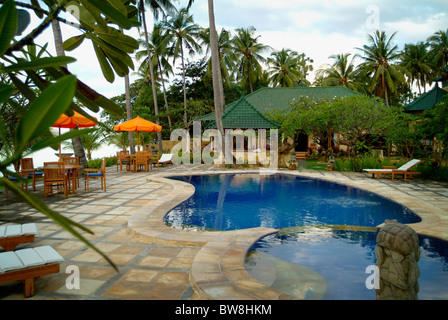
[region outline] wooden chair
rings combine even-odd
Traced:
[[[101,178],[101,189],[105,189],[103,190],[106,191],[106,158],[103,158],[102,161],[101,168],[97,169],[98,168],[90,168],[84,169],[85,177],[85,189],[88,193],[89,191],[89,179],[92,178],[97,178],[97,177]]]
[[[25,184],[26,190],[28,193],[28,174],[26,173],[20,172],[16,172],[17,174],[22,176],[22,177],[26,178],[25,181],[21,180],[20,179],[21,184],[21,188],[23,189]],[[5,175],[6,176],[4,177],[13,182],[18,182],[19,180],[19,179],[13,176]],[[8,192],[8,188],[9,187],[5,186],[5,193],[7,201],[9,199]]]
[[[36,187],[35,180],[36,182],[36,177],[41,177],[43,176],[43,172],[36,172],[36,170],[33,163],[33,158],[22,158],[20,162],[20,164],[21,172],[27,174],[27,176],[32,177],[33,189],[35,191],[36,191]]]
[[[70,164],[79,165],[79,157],[65,157],[64,156],[63,161],[65,165]],[[78,186],[79,188],[79,170],[77,169],[76,168],[73,172],[76,178]],[[75,189],[75,186],[73,186],[73,189]],[[70,184],[70,180],[69,178],[69,182]]]
[[[9,251],[0,253],[0,283],[5,283],[15,281],[20,281],[24,282],[24,291],[25,297],[30,297],[34,295],[35,291],[35,280],[42,276],[60,272],[60,262],[64,261],[63,257],[55,250],[50,246],[39,246],[39,247],[23,249],[14,251]]]
[[[117,151],[117,170],[118,172],[118,167],[120,167],[120,171],[122,171],[122,165],[125,164],[126,164],[126,168],[129,172],[130,169],[131,161],[130,162],[129,152],[128,150],[125,150],[121,151]]]
[[[148,163],[148,159],[147,152],[145,151],[137,151],[135,155],[134,167],[134,171],[138,171],[138,170],[143,168],[144,166],[145,171],[148,171],[149,169],[150,164]]]
[[[64,166],[64,162],[45,162],[44,165],[44,197],[47,198],[47,194],[53,194],[53,186],[57,186],[59,191],[59,187],[63,187],[64,194],[64,198],[66,198],[68,193],[68,177],[66,174]]]
[[[152,166],[156,167],[155,166],[157,163],[157,167],[159,171],[159,151],[157,150],[149,150],[148,152],[147,150],[148,156],[148,162],[150,165],[152,170]]]
[[[15,249],[18,244],[25,243],[34,242],[35,237],[38,233],[37,226],[35,223],[28,223],[24,224],[16,224],[0,225],[0,244],[6,251],[10,251]]]

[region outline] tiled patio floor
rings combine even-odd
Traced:
[[[6,201],[4,191],[0,195],[0,223],[12,222],[17,223],[36,222],[40,233],[33,244],[23,244],[18,248],[51,244],[64,258],[60,273],[42,277],[36,281],[36,295],[30,299],[152,299],[175,300],[204,299],[292,299],[287,296],[260,284],[248,274],[244,267],[244,255],[253,242],[262,236],[276,230],[261,228],[228,232],[190,232],[175,230],[164,225],[161,218],[169,209],[190,196],[194,189],[189,185],[166,179],[166,175],[170,174],[234,172],[235,170],[221,169],[204,165],[182,165],[163,168],[149,172],[117,172],[115,167],[107,168],[107,193],[99,189],[99,181],[91,184],[90,193],[84,193],[83,179],[76,195],[69,195],[65,200],[61,194],[49,197],[45,202],[53,209],[91,229],[95,234],[85,236],[106,254],[119,268],[118,273],[98,254],[57,225],[50,219],[20,202],[10,192],[10,199]],[[423,222],[412,226],[419,232],[448,240],[448,184],[419,180],[408,182],[372,179],[367,174],[308,171],[283,171],[289,174],[297,174],[324,179],[368,189],[406,205],[423,217]],[[23,285],[18,282],[0,284],[0,299],[23,299]],[[65,282],[71,274],[65,272],[69,265],[77,266],[80,271],[80,289],[68,289]],[[34,195],[43,198],[43,186],[39,182]]]

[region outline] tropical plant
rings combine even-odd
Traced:
[[[86,154],[87,160],[92,160],[92,152],[96,150],[100,149],[105,139],[104,131],[100,129],[95,129],[95,130],[88,132],[87,133],[82,135],[80,138],[84,147],[86,151]],[[67,143],[64,143],[65,148],[71,148],[71,144]]]
[[[370,75],[370,82],[369,91],[373,93],[377,96],[384,99],[385,103],[389,106],[389,97],[397,93],[397,84],[405,82],[404,74],[404,69],[397,64],[395,64],[400,56],[400,51],[398,50],[398,46],[393,44],[393,40],[397,32],[394,33],[388,38],[384,31],[377,31],[372,35],[368,35],[368,44],[356,49],[362,51],[360,56],[364,61],[359,67],[365,72]]]
[[[232,79],[231,73],[234,68],[234,55],[232,50],[231,37],[231,33],[223,28],[217,36],[217,40],[219,60],[220,73],[223,83],[225,83],[227,87],[230,87],[230,83]],[[201,46],[207,47],[205,52],[207,55],[211,51],[210,36],[210,28],[204,28],[200,30],[199,36],[202,41]],[[207,62],[207,71],[204,78],[205,84],[212,78],[212,58],[211,55]]]
[[[181,63],[183,76],[184,90],[184,114],[183,119],[185,124],[187,124],[187,98],[186,94],[185,69],[185,62],[184,45],[190,55],[202,51],[197,41],[201,27],[194,23],[193,16],[189,13],[187,8],[182,8],[177,13],[170,15],[164,25],[166,32],[167,42],[170,43],[170,50],[173,57],[173,63],[175,63],[176,58],[181,57]]]
[[[350,53],[341,53],[343,54],[331,55],[329,58],[334,60],[334,62],[331,66],[327,65],[317,71],[318,75],[322,76],[321,86],[343,86],[350,89],[358,92],[362,91],[362,85],[359,81],[359,71],[356,67],[354,63],[354,56],[349,61]]]
[[[121,109],[114,103],[90,88],[69,72],[64,66],[74,62],[74,58],[63,56],[55,57],[37,56],[32,45],[36,37],[55,19],[62,21],[57,14],[66,9],[67,1],[44,1],[48,6],[48,11],[41,8],[38,1],[31,1],[31,5],[10,0],[2,1],[0,12],[0,105],[16,111],[21,115],[14,132],[14,152],[0,159],[0,170],[3,175],[0,179],[0,184],[9,188],[22,201],[46,215],[103,256],[110,264],[116,268],[112,261],[82,235],[79,230],[92,233],[89,229],[53,210],[35,196],[19,188],[4,176],[8,175],[23,181],[22,176],[10,170],[9,166],[35,151],[58,144],[62,141],[89,132],[90,129],[73,131],[56,136],[51,135],[49,129],[62,113],[72,115],[74,110],[90,117],[80,106],[81,104],[96,113],[100,106],[113,113],[121,113]],[[102,27],[104,32],[100,37],[116,37],[118,43],[128,39],[114,33],[112,25],[129,28],[135,25],[128,16],[106,1],[89,1],[81,12],[79,28],[87,33],[80,38],[86,38],[88,32],[94,42],[99,39],[84,21],[86,14],[90,14],[90,23]],[[37,27],[20,39],[15,39],[26,28],[27,23],[20,19],[16,5],[31,9],[41,20]],[[4,146],[12,138],[6,136],[7,119],[2,112],[0,119],[0,147]],[[101,46],[110,53],[117,52],[106,40],[100,40]],[[15,99],[18,91],[24,99],[19,105]],[[123,60],[131,59],[128,54],[123,53]],[[133,6],[130,2],[126,7],[126,12]],[[118,70],[127,72],[129,68],[124,69],[117,67]]]
[[[406,44],[401,56],[401,65],[405,68],[408,79],[409,85],[412,86],[416,82],[421,95],[421,87],[423,87],[426,93],[426,85],[431,84],[431,63],[429,51],[427,50],[428,44],[423,42],[419,42],[416,44]]]
[[[290,87],[297,86],[304,77],[300,71],[300,66],[299,65],[300,61],[299,54],[295,51],[285,48],[279,51],[274,51],[271,55],[267,60],[269,67],[270,82],[274,86],[286,87]]]
[[[446,30],[440,30],[436,32],[431,36],[427,40],[429,43],[431,51],[431,57],[434,62],[434,68],[437,75],[443,68],[445,68],[448,64],[448,29]]]
[[[236,29],[236,34],[233,39],[233,49],[238,61],[237,65],[238,69],[238,77],[244,86],[248,85],[251,93],[254,91],[253,86],[257,79],[262,73],[263,69],[261,64],[267,60],[261,54],[270,49],[271,48],[258,42],[260,36],[255,36],[256,29],[252,27],[247,28],[240,28]]]
[[[153,66],[156,70],[155,77],[156,77],[155,81],[160,80],[162,86],[165,105],[169,127],[172,128],[171,118],[169,114],[169,107],[166,95],[165,76],[173,75],[173,70],[168,58],[169,54],[166,41],[165,31],[161,24],[154,24],[153,31],[148,37],[151,52],[153,52],[152,59]],[[145,40],[140,40],[140,45],[146,49],[136,52],[136,59],[140,61],[143,57],[143,60],[139,68],[139,73],[145,75],[145,79],[149,79],[151,82],[149,64],[146,46],[147,44]],[[145,80],[145,82],[150,83]]]
[[[138,9],[141,19],[144,30],[145,42],[146,42],[147,56],[152,57],[150,47],[147,27],[145,15],[145,7],[144,2],[146,2],[150,7],[153,13],[154,18],[158,19],[159,14],[163,14],[164,18],[166,16],[167,12],[171,12],[175,9],[170,0],[139,0],[139,4]],[[155,81],[154,70],[152,59],[148,59],[150,73],[151,77],[151,86],[153,94],[154,107],[156,118],[156,123],[159,124],[158,114],[159,114],[158,104],[157,97]],[[159,150],[162,150],[162,137],[160,132],[158,132],[157,135],[159,147]]]

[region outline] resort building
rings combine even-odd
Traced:
[[[437,84],[433,89],[423,94],[418,98],[413,101],[409,104],[404,107],[403,111],[407,113],[418,115],[422,114],[426,110],[430,110],[434,108],[437,104],[441,102],[443,98],[448,93],[445,89],[441,89]]]
[[[264,129],[277,128],[278,124],[268,118],[267,114],[277,111],[285,110],[293,100],[305,96],[311,97],[317,99],[332,99],[336,98],[357,95],[361,94],[341,86],[333,86],[331,87],[264,87],[226,106],[222,119],[224,129]],[[300,133],[296,139],[295,151],[307,151],[315,146],[311,137],[304,133]],[[212,128],[216,128],[215,117],[214,111],[195,120],[205,122],[204,127]]]

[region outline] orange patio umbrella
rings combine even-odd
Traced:
[[[133,119],[114,126],[114,130],[117,131],[125,131],[138,132],[138,139],[137,144],[139,147],[139,133],[140,131],[145,132],[155,132],[153,131],[159,132],[162,130],[162,126],[159,125],[144,119],[138,116],[137,117]]]
[[[64,114],[61,115],[58,119],[52,126],[53,127],[58,127],[59,129],[59,136],[61,133],[61,128],[67,128],[88,127],[92,127],[96,125],[97,123],[75,111],[74,112],[73,116],[68,116]],[[59,157],[61,157],[61,142],[59,145]],[[95,116],[94,119],[96,120]]]

